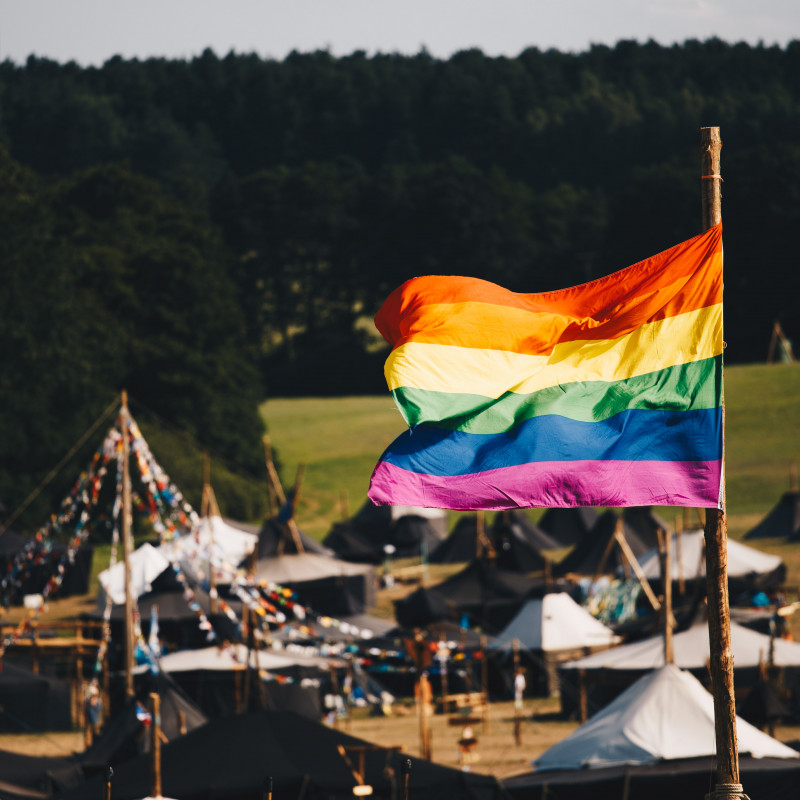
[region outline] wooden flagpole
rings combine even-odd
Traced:
[[[127,697],[134,697],[133,669],[134,665],[134,622],[133,618],[134,608],[131,583],[132,534],[131,529],[131,486],[129,462],[129,415],[127,391],[123,390],[121,394],[121,402],[120,419],[122,439],[122,529],[124,564],[125,602],[125,692]]]
[[[737,800],[744,797],[739,779],[738,757],[728,587],[727,554],[727,524],[725,504],[725,417],[724,386],[722,390],[722,475],[719,507],[706,509],[705,530],[708,616],[710,649],[710,670],[714,704],[717,759],[717,783],[712,796],[720,800]],[[721,185],[720,162],[721,142],[719,127],[701,128],[701,167],[702,223],[704,231],[721,222]]]

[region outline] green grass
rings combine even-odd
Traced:
[[[265,402],[261,409],[280,459],[283,485],[292,484],[299,464],[304,463],[306,468],[297,519],[304,531],[317,538],[322,538],[341,515],[340,499],[344,493],[351,515],[366,499],[370,474],[384,448],[405,428],[403,421],[389,394],[378,397],[275,399]],[[800,365],[751,365],[725,369],[727,506],[730,535],[739,538],[760,519],[789,487],[790,463],[800,459]],[[660,509],[667,522],[673,520],[677,509]]]

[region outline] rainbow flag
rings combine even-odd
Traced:
[[[518,294],[477,278],[432,275],[409,280],[387,298],[374,321],[392,349],[384,367],[388,386],[409,427],[383,454],[372,475],[369,493],[372,503],[460,509],[542,507],[677,505],[693,507],[719,507],[722,472],[722,233],[720,224],[701,235],[611,275],[577,287],[537,294]]]

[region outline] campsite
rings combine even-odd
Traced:
[[[206,48],[192,57],[113,57],[92,67],[38,56],[0,62],[0,259],[5,277],[0,342],[4,356],[0,451],[0,800],[440,800],[658,800],[676,797],[794,800],[800,774],[800,370],[792,340],[800,335],[792,234],[798,223],[797,45],[729,44],[715,36],[704,42],[618,41],[564,53],[529,43],[517,55],[487,55],[473,45],[450,55],[291,50],[284,58]]]
[[[426,756],[455,774],[494,776],[511,793],[526,797],[565,783],[562,769],[552,784],[527,778],[534,762],[581,729],[581,701],[591,719],[620,700],[620,693],[664,664],[664,635],[649,638],[621,625],[617,636],[574,601],[575,587],[558,567],[595,535],[582,572],[590,574],[619,524],[652,586],[662,595],[655,528],[693,528],[691,512],[666,517],[670,509],[586,509],[578,513],[452,514],[403,518],[408,509],[380,518],[373,510],[359,509],[348,519],[348,537],[342,537],[342,499],[311,483],[320,471],[336,475],[347,486],[345,472],[329,465],[331,449],[350,462],[369,457],[369,441],[383,435],[380,427],[363,440],[341,427],[343,405],[384,407],[383,398],[346,400],[272,401],[280,411],[272,442],[285,455],[283,474],[297,477],[291,458],[303,459],[305,479],[289,526],[276,515],[259,528],[219,517],[211,486],[195,537],[156,547],[143,540],[131,554],[141,642],[147,643],[155,621],[166,648],[159,659],[167,685],[148,677],[147,657],[136,670],[137,702],[87,749],[86,719],[75,715],[76,686],[52,677],[46,721],[4,701],[5,720],[23,719],[0,735],[0,750],[34,759],[10,796],[31,780],[57,797],[82,797],[73,754],[81,754],[86,796],[97,793],[107,764],[117,764],[118,792],[146,793],[149,784],[130,781],[149,774],[152,748],[146,748],[148,690],[159,685],[166,742],[244,715],[248,708],[278,708],[354,740],[346,748],[364,741],[410,757],[415,766]],[[800,597],[800,558],[790,530],[771,538],[746,536],[772,515],[785,503],[780,463],[760,449],[765,469],[778,475],[772,497],[740,496],[731,517],[730,578],[733,598],[778,591],[789,609]],[[800,673],[800,644],[769,636],[770,613],[751,606],[731,611],[738,698],[745,710],[770,673],[783,688],[781,712],[765,712],[762,703],[750,714],[770,741],[797,743],[800,729],[787,693]],[[246,563],[250,551],[257,560],[253,575],[308,603],[307,612],[289,623],[291,602],[284,606],[284,624],[272,624],[272,641],[235,640],[249,607],[231,594],[214,611],[208,581],[212,574],[220,587],[228,580],[225,564]],[[120,561],[110,570],[95,558],[91,576],[84,570],[84,587],[69,577],[65,598],[55,592],[36,622],[45,630],[49,619],[107,625],[112,639],[124,639],[125,594]],[[764,368],[744,367],[729,370],[729,410],[744,425],[729,428],[730,482],[745,484],[753,453],[749,444],[769,437],[773,419],[797,389],[797,370],[771,367],[774,389],[769,406],[755,411],[745,393],[736,393]],[[408,675],[401,639],[391,638],[396,616],[408,630],[427,631],[427,641],[452,648],[448,681],[429,659],[436,712],[429,719],[429,750],[424,753],[413,678]],[[674,664],[695,681],[687,690],[707,694],[708,633],[704,622],[674,632]],[[700,562],[689,531],[679,545],[672,539],[675,597],[697,595],[691,579]],[[741,760],[748,783],[766,787],[787,769],[784,753]],[[346,682],[363,687],[359,704],[340,706],[329,716],[325,698]],[[162,487],[170,483],[134,422],[135,446]],[[318,425],[327,426],[327,448],[310,448],[306,433],[309,402]],[[709,779],[693,760],[671,755],[688,787]],[[648,781],[647,769],[626,773],[612,764],[597,773],[600,781]],[[527,685],[521,705],[511,700],[513,663],[523,664]],[[6,610],[5,625],[32,619],[19,599]],[[275,793],[297,792],[297,784],[274,768]],[[208,551],[222,547],[218,567],[202,581]],[[276,611],[282,594],[262,590],[261,609]],[[800,641],[800,615],[791,614],[783,631]],[[625,557],[615,549],[606,567],[621,576]],[[467,753],[458,742],[466,725],[474,731],[475,744]],[[7,676],[13,674],[15,649],[6,629]],[[165,755],[163,781],[177,781],[171,757]],[[352,558],[335,565],[329,539]],[[358,678],[348,663],[348,646],[363,665]],[[87,675],[97,637],[82,651]],[[265,741],[269,734],[257,727],[241,735]],[[196,796],[197,789],[174,785],[173,795]],[[438,695],[453,696],[450,712],[443,714]],[[385,542],[398,542],[398,556],[386,557]],[[142,761],[130,774],[121,767],[130,757]],[[367,629],[375,644],[354,645]],[[184,564],[180,573],[168,568],[171,558]],[[92,551],[110,557],[109,546],[97,545]],[[408,605],[423,592],[431,596],[422,604]],[[254,785],[241,764],[243,787]],[[307,625],[314,622],[317,634],[309,639]],[[44,646],[39,665],[48,672]],[[28,725],[48,733],[23,733]],[[209,746],[199,741],[187,755]],[[592,677],[595,661],[603,677]],[[788,451],[798,444],[783,437]],[[685,579],[681,595],[677,574]]]

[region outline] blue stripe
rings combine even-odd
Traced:
[[[417,473],[445,476],[465,475],[534,462],[563,461],[713,461],[721,459],[722,447],[721,429],[722,415],[720,407],[688,411],[628,410],[599,422],[585,422],[554,415],[535,417],[507,431],[491,434],[475,434],[438,428],[428,423],[421,424],[399,436],[383,454],[382,460]]]

